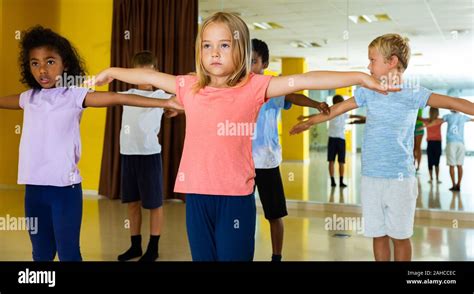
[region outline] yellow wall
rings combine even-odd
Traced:
[[[89,73],[93,74],[110,65],[110,54],[113,0],[50,0],[46,1],[28,0],[2,0],[2,30],[1,37],[3,54],[0,55],[0,71],[4,73],[0,80],[0,95],[13,94],[23,92],[26,88],[18,82],[19,76],[19,71],[17,63],[18,55],[18,40],[15,40],[15,31],[21,31],[38,24],[51,28],[69,39],[78,50],[85,62]],[[83,187],[88,190],[98,190],[106,109],[88,109],[84,113],[81,125],[82,145],[82,156],[79,167],[84,180]],[[17,180],[18,148],[20,135],[15,133],[15,127],[22,124],[22,111],[0,111],[0,185],[15,185]]]
[[[309,132],[304,132],[298,135],[290,136],[289,132],[294,125],[298,122],[297,118],[301,115],[307,116],[309,112],[307,107],[293,107],[288,110],[282,112],[282,138],[281,136],[282,154],[283,160],[294,160],[301,161],[309,159]],[[304,58],[282,58],[282,74],[287,75],[298,74],[307,72],[307,64]],[[308,91],[302,91],[301,93],[308,96]]]
[[[113,0],[62,0],[60,4],[60,22],[59,33],[71,41],[78,50],[85,62],[89,74],[96,74],[101,70],[110,66],[111,35],[112,23]],[[82,152],[82,156],[79,166],[83,180],[83,189],[98,191],[105,125],[106,108],[96,109],[90,109],[85,110],[81,124]],[[98,89],[107,91],[107,87]]]

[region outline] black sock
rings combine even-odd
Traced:
[[[139,261],[146,261],[150,262],[154,261],[158,258],[159,254],[158,253],[158,244],[160,237],[160,235],[150,235],[150,238],[147,249],[145,253],[140,259]]]
[[[346,187],[347,185],[343,183],[343,177],[340,177],[340,186],[342,187]]]
[[[280,255],[277,255],[273,254],[272,256],[272,260],[270,261],[275,262],[281,262],[282,257],[281,253]]]
[[[131,236],[131,247],[124,253],[118,256],[118,260],[121,261],[125,261],[138,257],[142,255],[141,240],[141,235],[133,235],[135,236]]]
[[[331,177],[331,186],[334,186],[332,187],[336,186],[336,183],[334,177]]]

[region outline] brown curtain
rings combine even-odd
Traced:
[[[149,50],[157,56],[159,71],[171,74],[184,74],[194,71],[194,43],[197,35],[198,21],[198,0],[114,0],[111,55],[111,67],[130,67],[133,54],[143,50]],[[107,110],[106,125],[99,188],[99,193],[111,199],[120,198],[120,152],[119,137],[121,125],[122,107],[112,107]],[[171,119],[163,118],[162,125],[159,137],[162,146],[164,193],[165,199],[172,198],[178,198],[183,199],[183,195],[173,193],[174,184],[179,165],[183,146],[185,125],[184,115],[180,115]],[[122,82],[114,81],[109,88],[110,91],[125,91],[133,86]]]

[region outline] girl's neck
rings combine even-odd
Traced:
[[[208,86],[216,88],[226,88],[230,87],[227,85],[228,76],[223,77],[211,76],[210,77],[210,82],[208,85]]]

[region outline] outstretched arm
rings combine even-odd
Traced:
[[[21,109],[20,104],[19,106],[20,95],[9,95],[11,96],[0,97],[0,109],[6,109],[17,110]]]
[[[182,105],[178,103],[176,97],[169,99],[165,99],[147,98],[142,96],[129,94],[123,94],[112,92],[93,92],[87,94],[86,98],[84,103],[86,107],[105,107],[119,105],[123,105],[141,107],[155,107],[168,109],[183,110]]]
[[[430,123],[428,119],[426,123],[425,122],[425,127],[427,128],[431,127],[445,123],[446,122],[442,119],[436,119],[431,122]],[[418,128],[421,129],[423,129],[423,127]]]
[[[334,105],[330,108],[330,114],[320,114],[312,116],[307,120],[301,122],[296,125],[290,130],[290,134],[292,135],[300,133],[308,129],[315,124],[321,123],[333,119],[333,118],[351,110],[358,108],[354,98],[349,99],[344,101],[345,102],[338,103]]]
[[[169,93],[176,94],[176,76],[163,73],[157,71],[152,69],[130,68],[121,68],[113,67],[104,70],[96,76],[94,81],[95,85],[99,86],[103,85],[108,84],[115,79],[128,83],[136,85],[144,84],[148,84],[152,85],[156,88],[160,88]]]
[[[329,114],[329,107],[326,102],[321,102],[315,101],[306,96],[302,94],[293,93],[285,96],[285,100],[291,102],[291,103],[296,105],[301,106],[311,107],[317,109],[321,112],[327,114]]]
[[[399,89],[389,89],[376,79],[362,72],[346,72],[324,71],[312,71],[302,74],[273,77],[268,87],[266,97],[268,98],[286,95],[303,90],[310,90],[333,89],[355,85],[359,85],[381,93],[387,93],[387,91],[399,91]]]
[[[432,107],[449,109],[454,110],[465,113],[465,114],[474,115],[474,103],[471,102],[465,99],[460,98],[456,98],[449,96],[438,94],[433,93],[430,97],[427,104]]]

